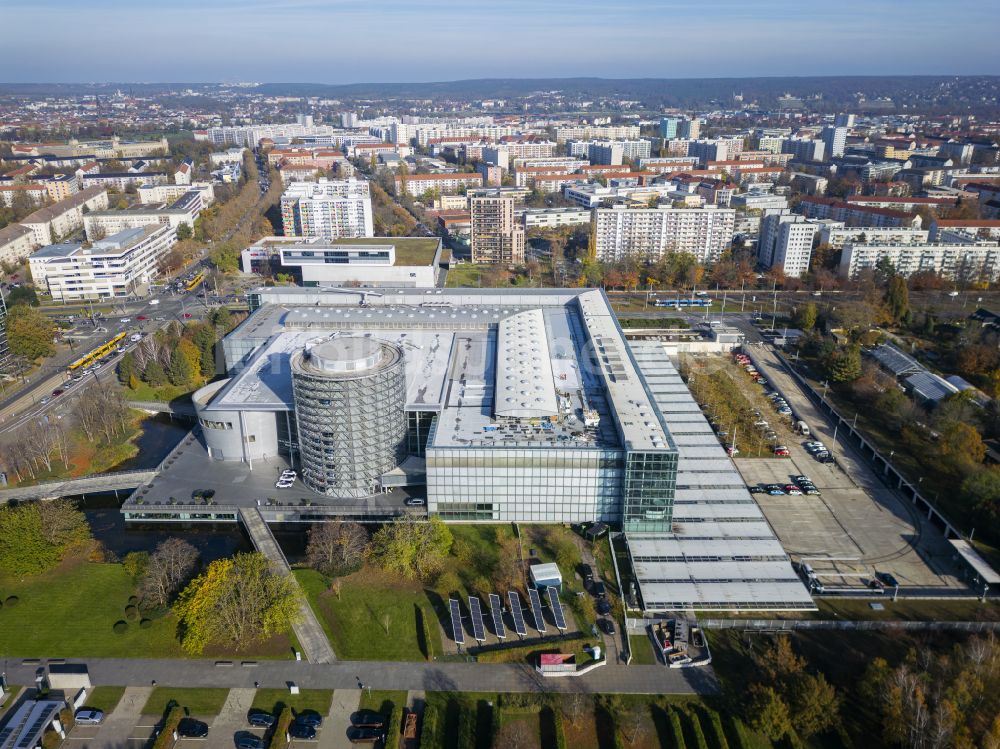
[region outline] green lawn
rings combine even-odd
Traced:
[[[365,689],[362,694],[359,709],[369,709],[382,712],[387,715],[391,712],[393,706],[405,707],[407,696],[407,691],[369,690]]]
[[[632,657],[631,663],[635,665],[657,665],[659,662],[655,652],[648,636],[642,635],[629,635],[629,646]]]
[[[333,694],[333,690],[323,689],[302,689],[298,695],[290,695],[288,688],[265,688],[256,690],[251,708],[268,711],[277,716],[286,705],[296,714],[306,710],[314,711],[324,716],[329,713]]]
[[[446,287],[480,287],[481,266],[477,264],[466,263],[459,265],[451,265],[446,276]]]
[[[118,635],[112,628],[115,622],[124,619],[124,609],[134,591],[134,583],[119,564],[78,562],[68,563],[41,575],[20,579],[0,578],[0,594],[4,598],[15,594],[20,599],[17,606],[4,606],[0,611],[0,652],[10,656],[31,657],[183,657],[175,636],[176,623],[172,615],[154,617],[149,628],[143,629],[131,621],[126,632]]]
[[[199,715],[215,715],[220,712],[230,691],[224,688],[184,688],[156,687],[152,691],[142,711],[146,715],[162,715],[165,711],[168,703],[174,701],[190,714]]]
[[[180,386],[170,385],[166,385],[155,387],[145,383],[140,383],[136,389],[126,388],[126,395],[129,400],[138,401],[163,401],[168,402],[186,395],[190,393],[191,389]]]
[[[431,636],[431,652],[436,655],[441,652],[438,622],[426,595],[420,585],[394,585],[373,570],[364,570],[345,579],[339,598],[329,591],[329,581],[315,570],[298,569],[295,575],[314,611],[320,619],[338,657],[343,659],[416,661],[425,659],[418,637],[417,616],[427,617]]]
[[[125,687],[109,686],[99,686],[92,689],[89,693],[85,702],[86,706],[102,710],[105,714],[109,714],[118,704],[125,690]]]

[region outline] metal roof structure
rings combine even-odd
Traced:
[[[497,368],[494,412],[497,417],[529,418],[558,416],[558,407],[551,358],[542,309],[533,309],[505,318],[499,322],[497,340]]]
[[[469,596],[468,600],[474,637],[479,643],[485,641],[485,628],[482,613],[481,604],[479,598],[474,596]]]
[[[536,588],[529,588],[528,593],[533,617],[536,630],[540,633],[545,633],[546,629],[546,625],[544,620],[539,593]]]
[[[986,561],[970,543],[961,539],[948,539],[955,550],[986,584],[993,585],[1000,583],[1000,576]]]
[[[784,550],[670,359],[664,343],[652,340],[630,341],[632,351],[655,399],[678,452],[678,469],[673,513],[674,523],[671,533],[627,533],[628,548],[644,609],[653,611],[712,610],[798,610],[815,608],[811,596],[792,568]]]
[[[937,402],[959,392],[959,388],[938,376],[925,370],[905,378],[906,386],[916,395],[926,401]]]
[[[464,629],[462,625],[462,620],[459,601],[456,599],[449,599],[449,604],[453,638],[457,645],[463,645],[465,642]]]
[[[516,591],[509,591],[508,596],[512,616],[514,624],[514,629],[517,634],[522,637],[526,636],[527,632],[523,615],[523,610],[520,598]]]
[[[883,367],[890,371],[898,377],[926,371],[924,367],[913,358],[904,353],[892,344],[884,343],[873,349],[871,354]]]
[[[0,749],[32,749],[37,746],[41,746],[43,735],[66,703],[61,700],[25,700],[8,713],[3,726],[0,730]]]
[[[506,633],[503,621],[503,611],[500,596],[491,592],[489,595],[489,602],[495,635],[502,640],[506,638]]]

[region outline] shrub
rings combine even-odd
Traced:
[[[420,735],[419,746],[436,746],[437,720],[438,714],[436,705],[426,705],[424,711]]]
[[[128,621],[136,621],[139,617],[139,612],[138,608],[134,605],[128,605],[125,609],[125,616]]]
[[[131,606],[136,606],[138,603],[139,598],[135,595],[131,595],[128,600],[128,604]]]
[[[118,620],[113,626],[113,631],[117,634],[124,634],[128,629],[128,623],[123,620]]]
[[[293,718],[292,712],[290,707],[286,706],[282,709],[275,726],[269,746],[269,749],[284,749],[288,746],[287,733]]]
[[[4,602],[6,606],[12,607],[18,605],[19,601],[19,597],[15,595],[11,595],[6,598]]]
[[[151,749],[170,749],[174,743],[173,735],[180,721],[184,716],[183,708],[175,704],[167,710],[163,723],[163,728],[152,745]]]
[[[149,629],[152,625],[152,620],[146,618],[142,618],[139,623],[139,627],[142,629]]]

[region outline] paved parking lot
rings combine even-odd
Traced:
[[[152,723],[143,735],[137,726],[144,722],[141,717],[141,711],[152,691],[152,687],[128,687],[114,710],[106,716],[104,722],[98,726],[75,726],[70,732],[64,745],[70,749],[141,749],[152,734]]]
[[[784,485],[790,482],[792,475],[802,474],[810,477],[821,492],[820,496],[780,496],[756,495],[759,505],[787,551],[795,560],[812,557],[836,557],[857,560],[866,568],[893,574],[901,583],[901,588],[963,590],[966,586],[956,575],[952,551],[940,531],[931,525],[915,508],[888,488],[866,463],[840,441],[834,443],[834,429],[815,407],[767,346],[751,346],[750,350],[757,366],[768,380],[782,392],[797,416],[810,425],[815,439],[822,441],[837,459],[837,466],[818,463],[802,446],[802,439],[787,442],[791,459],[738,459],[734,461],[748,485],[775,483]],[[765,414],[773,424],[777,414]]]

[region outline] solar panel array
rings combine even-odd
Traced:
[[[480,599],[474,596],[469,596],[468,600],[471,616],[474,638],[479,642],[485,641],[485,629],[482,615]]]
[[[548,598],[555,623],[559,630],[566,630],[567,628],[564,614],[559,597],[557,587],[551,586],[547,588]]]
[[[536,630],[540,633],[544,633],[546,628],[542,612],[541,602],[538,591],[531,587],[528,592]]]
[[[458,600],[454,599],[449,599],[451,617],[451,621],[454,641],[459,645],[463,645],[465,642],[464,632],[461,619],[460,604]]]
[[[517,591],[508,591],[508,598],[510,603],[511,613],[513,618],[515,631],[519,636],[523,637],[527,635],[521,602]]]
[[[495,633],[500,640],[506,637],[505,629],[502,617],[502,606],[500,597],[496,594],[489,594],[489,600],[493,624]]]

